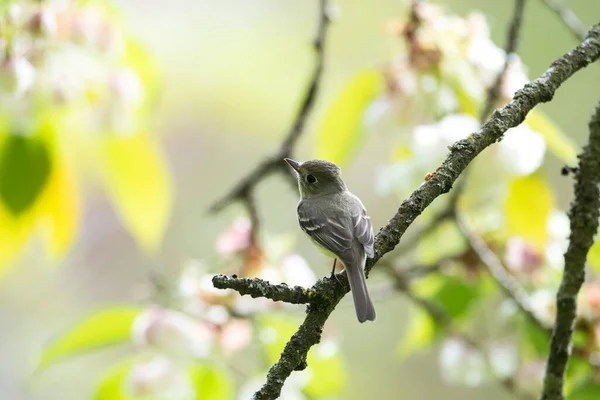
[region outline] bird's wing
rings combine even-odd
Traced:
[[[363,206],[360,214],[353,216],[354,236],[364,247],[366,253],[368,257],[374,257],[374,236],[371,222],[369,217],[364,207]]]
[[[320,246],[336,255],[342,254],[346,251],[351,248],[353,239],[351,230],[345,227],[343,216],[337,215],[326,215],[322,213],[312,213],[308,214],[305,207],[298,206],[298,221],[301,228],[304,232]]]

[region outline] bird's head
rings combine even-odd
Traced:
[[[341,176],[341,169],[335,164],[329,161],[323,160],[311,160],[303,162],[299,162],[285,157],[285,161],[294,169],[297,176],[300,193],[302,198],[307,198],[320,196],[335,193],[346,191],[346,187]]]

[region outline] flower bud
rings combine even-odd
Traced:
[[[0,65],[0,89],[1,91],[19,95],[23,94],[31,88],[34,82],[35,76],[35,70],[28,60],[22,57],[9,57]]]
[[[32,15],[27,23],[27,27],[31,34],[38,37],[48,38],[52,38],[56,37],[58,29],[56,14],[50,10],[46,8],[41,8]]]
[[[182,313],[156,307],[148,310],[140,315],[133,324],[132,331],[133,340],[137,345],[150,347],[163,352],[165,354],[177,359],[188,360],[192,359],[205,358],[209,355],[215,334],[210,328]]]
[[[185,369],[175,364],[165,357],[158,357],[148,361],[134,365],[131,369],[128,376],[125,387],[127,394],[134,398],[152,399],[179,400],[191,400],[195,398],[196,394],[188,373]]]

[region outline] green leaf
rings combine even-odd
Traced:
[[[280,314],[271,314],[261,317],[259,321],[261,332],[261,341],[268,363],[273,364],[279,360],[281,352],[282,352],[286,344],[298,328],[298,321],[291,317]]]
[[[228,371],[211,365],[199,365],[191,368],[190,371],[190,377],[196,390],[196,400],[223,400],[232,399],[234,395],[234,383]]]
[[[531,129],[540,133],[544,138],[548,149],[554,153],[560,160],[569,165],[575,165],[577,162],[577,148],[575,144],[568,136],[564,135],[556,125],[544,114],[538,110],[534,110],[527,115],[526,122]]]
[[[600,383],[596,383],[591,381],[586,381],[586,382],[574,388],[572,392],[567,395],[566,400],[596,400],[600,398]]]
[[[142,312],[142,308],[131,306],[105,309],[89,317],[77,325],[43,352],[38,368],[43,368],[58,360],[73,356],[85,352],[127,341],[130,339],[131,326],[135,318]]]
[[[0,157],[0,196],[9,211],[14,215],[19,215],[30,208],[41,193],[49,177],[51,166],[50,154],[46,144],[37,137],[26,137],[18,135],[9,135],[5,140]]]
[[[521,323],[519,323],[521,352],[527,357],[534,358],[544,358],[548,355],[550,337],[548,333],[537,325],[533,323],[530,319],[523,315],[521,318]]]
[[[430,275],[420,280],[418,287],[414,287],[418,295],[429,298],[432,303],[446,312],[451,317],[458,318],[464,315],[468,310],[473,301],[479,296],[479,287],[475,285],[470,285],[464,282],[459,277],[440,275]]]
[[[364,70],[353,76],[327,110],[317,132],[316,157],[334,162],[339,165],[343,165],[359,146],[363,136],[362,121],[365,110],[380,92],[383,82],[383,78],[380,72],[376,70]]]
[[[543,249],[547,238],[547,221],[555,203],[554,197],[546,181],[537,175],[531,175],[524,177],[518,177],[512,180],[504,206],[507,229],[510,235],[519,236],[540,249]]]
[[[307,361],[308,367],[312,373],[311,378],[302,391],[311,398],[318,399],[330,396],[338,395],[346,385],[347,375],[340,354],[334,349],[330,354],[327,349],[330,346],[336,346],[332,343],[329,343],[325,340],[318,345],[313,347],[308,354]]]
[[[455,221],[448,220],[439,224],[432,233],[425,236],[418,244],[416,248],[416,252],[419,262],[427,265],[433,264],[446,257],[462,253],[467,247],[467,242],[464,235],[457,225]]]
[[[134,360],[126,360],[112,367],[107,374],[100,380],[93,398],[95,400],[133,400],[130,396],[126,396],[123,389],[124,383],[127,378]]]
[[[568,362],[565,377],[565,382],[564,387],[565,393],[569,394],[569,393],[583,385],[589,384],[590,375],[593,370],[593,366],[585,359],[578,357],[571,357]]]
[[[403,360],[414,352],[423,349],[432,345],[439,330],[439,328],[436,323],[430,315],[422,310],[418,310],[412,320],[407,330],[399,342],[396,349],[396,354]]]
[[[600,240],[597,240],[592,246],[588,252],[587,261],[592,268],[597,272],[600,272]]]

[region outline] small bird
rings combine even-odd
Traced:
[[[283,159],[296,171],[301,199],[297,207],[298,222],[301,228],[323,253],[334,258],[331,278],[335,277],[335,268],[337,259],[342,262],[347,273],[358,319],[361,323],[367,320],[374,321],[376,317],[375,309],[368,293],[364,269],[367,257],[374,257],[374,236],[370,219],[360,199],[348,190],[341,176],[341,169],[334,163],[324,160],[314,160],[299,162],[287,158]]]

